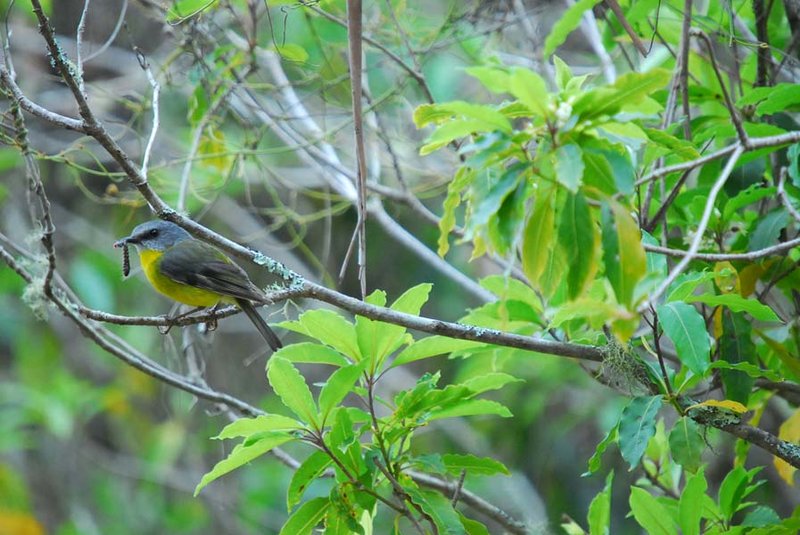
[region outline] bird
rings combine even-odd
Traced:
[[[123,249],[127,260],[127,245],[134,245],[138,251],[140,262],[147,279],[155,290],[177,302],[196,307],[214,307],[221,303],[236,304],[248,317],[273,351],[280,350],[282,342],[255,309],[254,304],[262,304],[269,301],[264,292],[253,283],[246,272],[219,249],[193,237],[185,230],[172,222],[156,219],[140,224],[134,228],[130,235],[115,242],[114,247]]]

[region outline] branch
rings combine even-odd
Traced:
[[[666,278],[638,309],[639,313],[654,307],[657,301],[670,285],[686,268],[693,259],[699,248],[712,213],[717,196],[726,182],[744,150],[743,145],[738,145],[709,192],[702,216],[689,249],[684,257],[671,271]]]

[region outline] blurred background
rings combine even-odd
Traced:
[[[150,160],[150,184],[167,202],[213,230],[265,252],[304,276],[354,296],[359,294],[352,260],[341,283],[338,276],[357,220],[349,178],[354,161],[344,2],[155,2],[148,0],[94,0],[86,12],[82,49],[86,90],[93,110],[133,160],[140,163],[153,125],[154,89],[141,65],[146,60],[159,84],[159,124]],[[60,313],[47,307],[15,272],[0,266],[0,534],[277,533],[287,516],[285,493],[292,471],[269,455],[213,483],[195,499],[191,494],[201,478],[232,446],[211,439],[229,420],[211,405],[156,381],[103,352]],[[471,248],[455,244],[444,262],[419,254],[421,246],[435,251],[439,232],[430,212],[438,213],[459,154],[455,148],[420,157],[419,148],[429,132],[416,130],[412,118],[414,108],[432,100],[493,101],[463,69],[486,61],[541,68],[536,50],[567,5],[561,2],[427,2],[365,2],[365,75],[367,146],[371,186],[384,200],[372,206],[368,226],[368,288],[386,290],[391,300],[416,283],[435,283],[423,315],[455,321],[483,302],[476,279],[505,269],[489,258],[470,262]],[[574,361],[502,348],[468,360],[432,360],[395,370],[381,381],[386,395],[412,385],[423,372],[441,369],[446,382],[500,369],[524,379],[495,395],[516,417],[455,420],[423,430],[415,445],[420,450],[461,452],[496,457],[512,469],[512,477],[467,478],[467,487],[549,533],[565,515],[583,521],[590,500],[603,487],[603,473],[581,479],[597,443],[616,420],[626,399],[596,382]],[[120,254],[111,244],[153,214],[105,152],[89,139],[26,116],[31,146],[35,150],[54,219],[58,272],[87,307],[116,314],[156,315],[174,312],[171,302],[149,290],[134,257],[132,276],[124,281]],[[216,331],[176,327],[164,336],[154,327],[107,325],[119,337],[161,364],[266,410],[279,407],[266,383],[262,342],[245,318],[238,316],[221,320]],[[34,102],[66,116],[78,116],[73,98],[52,70],[28,1],[0,2],[19,86]],[[0,229],[4,245],[14,244],[31,267],[41,262],[21,154],[8,140],[0,150]],[[577,72],[608,79],[624,58],[600,55],[587,30],[576,32],[558,54]],[[45,4],[64,50],[74,59],[77,30],[85,4],[80,0],[57,0]],[[285,302],[261,311],[277,323],[319,303]],[[615,489],[633,481],[614,451],[604,461],[617,469]],[[638,532],[624,517],[628,504],[615,500],[618,533]],[[790,512],[796,493],[771,496],[779,512]],[[712,433],[708,438],[718,452],[729,451],[733,443]],[[593,37],[613,50],[614,31],[603,24],[606,34]],[[707,474],[724,474],[730,467],[711,459]],[[262,287],[277,282],[250,271]],[[311,452],[298,446],[288,452],[301,459]],[[388,515],[377,524],[388,534],[392,520]],[[280,330],[285,344],[300,338]],[[309,494],[327,492],[323,483]]]

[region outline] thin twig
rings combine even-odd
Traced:
[[[716,198],[745,149],[741,144],[736,148],[709,192],[702,216],[695,233],[694,237],[686,254],[682,259],[670,272],[666,278],[638,309],[640,313],[653,307],[657,301],[670,285],[686,268],[693,259],[698,251],[715,204]]]
[[[88,12],[91,0],[84,0],[84,5],[81,14],[76,32],[76,54],[77,76],[80,91],[85,94],[85,86],[83,62],[82,56],[83,38],[85,32]]]

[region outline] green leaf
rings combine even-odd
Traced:
[[[557,56],[553,56],[553,62],[555,69],[556,82],[559,90],[564,91],[573,77],[570,67],[560,58]]]
[[[724,312],[723,317],[723,333],[719,341],[720,349],[720,359],[735,365],[741,362],[747,362],[753,365],[757,362],[756,348],[752,340],[752,325],[741,313]],[[739,402],[747,406],[752,387],[754,383],[753,378],[743,371],[722,369],[720,373],[725,391],[726,399]]]
[[[485,525],[475,520],[470,519],[466,517],[460,513],[458,513],[461,521],[468,535],[491,535]]]
[[[798,91],[798,85],[794,84],[778,84],[771,92],[767,98],[756,107],[756,113],[760,115],[771,115],[783,111],[800,104],[800,91]]]
[[[479,80],[489,91],[496,93],[500,93],[509,92],[510,78],[509,74],[505,68],[500,68],[489,66],[473,66],[465,69],[465,72]]]
[[[738,294],[733,293],[719,295],[705,294],[688,296],[687,302],[701,302],[713,306],[724,306],[735,312],[746,312],[755,319],[763,321],[780,321],[780,319],[770,307],[754,299],[745,298]]]
[[[214,438],[217,439],[228,439],[240,437],[246,437],[266,431],[276,431],[280,430],[285,431],[300,429],[304,426],[301,423],[291,418],[277,414],[260,415],[254,418],[240,418],[229,424]]]
[[[484,122],[485,126],[481,131],[487,131],[498,130],[505,133],[512,132],[511,124],[506,116],[489,106],[469,103],[462,101],[452,101],[447,103],[435,104],[423,104],[415,110],[413,117],[416,127],[421,128],[431,123],[441,124],[446,121],[465,117]]]
[[[490,275],[480,280],[479,284],[502,300],[518,300],[526,303],[536,310],[542,310],[542,305],[541,300],[534,290],[529,286],[520,280],[502,275]]]
[[[284,405],[297,415],[300,419],[316,427],[318,423],[316,419],[317,410],[311,393],[303,377],[297,369],[286,359],[274,356],[268,361],[267,374],[269,382],[275,392],[280,398]]]
[[[305,63],[309,58],[308,52],[302,47],[296,44],[289,43],[282,45],[277,45],[276,50],[282,59],[297,63]]]
[[[310,342],[300,342],[283,347],[273,354],[273,356],[283,358],[291,362],[298,363],[327,364],[340,367],[349,365],[350,361],[339,352],[327,346]]]
[[[700,524],[702,513],[703,500],[707,489],[707,483],[703,470],[699,469],[693,476],[687,478],[686,484],[680,498],[678,512],[678,521],[683,535],[700,535]]]
[[[677,138],[661,130],[648,128],[643,128],[648,138],[653,142],[667,149],[672,154],[684,161],[698,159],[701,155],[691,142]]]
[[[582,477],[586,477],[596,472],[601,467],[602,456],[605,452],[610,444],[616,442],[618,439],[618,434],[619,424],[617,424],[609,430],[604,437],[596,447],[595,451],[587,463],[587,471],[580,476]]]
[[[354,325],[335,312],[324,309],[316,309],[305,312],[295,321],[279,323],[279,326],[298,333],[307,335],[335,349],[341,353],[355,360],[360,360],[361,356],[359,352],[358,344]]]
[[[433,285],[430,283],[421,283],[407,290],[393,302],[390,308],[398,312],[415,315],[419,315],[422,306],[428,301],[430,292]]]
[[[233,449],[227,458],[217,463],[212,470],[204,475],[194,491],[194,496],[197,496],[202,489],[210,483],[222,476],[248,463],[254,459],[285,443],[296,439],[292,434],[277,431],[262,435],[261,439],[247,445],[239,444]]]
[[[656,417],[662,404],[661,396],[643,396],[633,398],[627,406],[623,409],[618,428],[619,444],[622,457],[629,463],[631,471],[637,466],[644,452],[651,437],[656,433]]]
[[[716,369],[733,370],[745,373],[752,378],[765,378],[771,381],[779,382],[784,380],[783,376],[779,373],[770,369],[761,368],[757,365],[752,364],[748,362],[738,362],[734,363],[721,360],[711,362],[710,369]]]
[[[573,143],[569,143],[558,147],[554,153],[554,165],[557,181],[564,186],[571,192],[576,193],[583,181],[584,169],[584,164],[582,152],[579,146]]]
[[[548,107],[550,99],[544,80],[537,74],[527,69],[521,68],[513,68],[510,74],[508,91],[535,114],[539,116],[545,117],[549,115],[549,111]]]
[[[522,163],[516,163],[505,170],[500,178],[489,187],[488,191],[480,200],[475,203],[474,212],[469,219],[467,230],[467,236],[470,237],[476,230],[486,226],[491,218],[497,214],[506,198],[516,190],[524,172],[529,168],[528,164]]]
[[[404,490],[408,495],[412,502],[421,508],[424,513],[430,517],[437,529],[439,535],[466,535],[467,532],[461,522],[458,514],[453,507],[449,499],[437,492],[417,488],[414,486],[404,486]]]
[[[581,193],[568,195],[561,215],[558,230],[559,243],[565,250],[569,267],[567,279],[570,298],[575,299],[581,294],[589,277],[593,271],[595,230],[585,198]]]
[[[419,360],[439,355],[475,348],[485,347],[485,343],[475,341],[456,339],[435,335],[418,340],[403,350],[392,363],[390,368],[398,366]]]
[[[484,399],[468,399],[456,402],[441,409],[434,410],[430,412],[429,420],[434,420],[448,418],[483,415],[495,415],[508,418],[513,416],[509,409],[503,405],[495,401]]]
[[[682,417],[675,424],[669,436],[669,440],[670,448],[674,461],[682,466],[689,472],[695,472],[701,467],[701,456],[705,448],[705,441],[702,432],[702,427],[689,417]]]
[[[629,502],[633,515],[636,520],[645,530],[650,535],[677,535],[677,530],[667,509],[657,500],[645,490],[639,487],[631,487]]]
[[[340,403],[352,390],[354,385],[363,372],[366,365],[366,360],[360,363],[340,368],[331,375],[319,394],[319,408],[323,421],[326,419],[332,409]]]
[[[772,196],[776,194],[776,187],[764,187],[762,183],[757,183],[739,192],[725,203],[722,216],[722,221],[726,221],[730,220],[732,216],[736,214],[739,209],[759,201],[764,198]]]
[[[613,115],[619,112],[623,107],[636,105],[656,91],[663,88],[669,81],[672,73],[664,69],[654,69],[644,73],[631,72],[620,76],[613,85],[600,87],[583,93],[577,100],[573,108],[573,112],[581,116],[581,120],[588,120],[600,117],[604,115]]]
[[[287,491],[287,506],[289,511],[299,503],[303,495],[311,483],[324,472],[327,467],[331,465],[332,459],[324,451],[316,451],[309,455],[303,462],[294,472]]]
[[[748,246],[748,251],[756,251],[776,244],[780,235],[781,230],[787,226],[789,218],[788,212],[782,209],[776,209],[760,219],[755,229],[750,236]]]
[[[621,205],[613,201],[603,204],[602,219],[603,258],[607,276],[614,290],[618,302],[631,309],[633,305],[634,288],[646,273],[647,266],[645,253],[641,240],[641,233],[637,224]]]
[[[674,344],[680,361],[697,375],[703,375],[710,364],[710,343],[703,318],[694,307],[682,302],[669,302],[658,307],[657,311],[660,323],[665,333]]]
[[[448,185],[446,198],[443,203],[443,213],[438,225],[440,233],[438,241],[438,246],[437,253],[440,257],[444,257],[449,249],[449,245],[448,236],[455,226],[456,222],[455,212],[461,202],[461,194],[474,180],[476,176],[476,172],[469,167],[463,166],[457,170],[453,179]]]
[[[796,187],[800,187],[800,143],[792,145],[787,149],[788,169],[789,176],[792,180],[792,184]]]
[[[543,55],[547,59],[558,47],[564,43],[570,33],[576,29],[580,24],[581,19],[584,13],[592,8],[602,0],[579,0],[573,4],[560,16],[558,20],[553,26],[545,41]]]
[[[590,504],[587,518],[589,526],[589,531],[590,535],[607,535],[610,533],[611,509],[611,492],[614,473],[612,470],[607,476],[604,488],[601,492],[597,494]]]
[[[495,130],[491,126],[482,120],[466,118],[467,119],[456,119],[438,126],[434,132],[429,137],[419,151],[422,156],[429,154],[455,140],[469,136],[475,133],[485,132]]]
[[[507,384],[514,382],[522,382],[523,380],[508,374],[499,372],[490,372],[478,376],[465,381],[461,384],[469,389],[476,394],[492,390],[496,390],[501,388]]]
[[[554,245],[555,215],[552,196],[548,192],[542,191],[536,197],[533,208],[524,232],[522,248],[522,268],[533,287],[538,287],[539,280],[544,271]]]
[[[742,499],[744,498],[749,480],[747,472],[743,467],[736,467],[727,474],[722,483],[719,490],[718,499],[720,509],[726,520],[730,520],[739,508]]]
[[[714,279],[715,273],[710,271],[698,272],[691,271],[680,275],[669,287],[666,302],[679,301],[685,301],[689,299],[699,285],[710,280]]]
[[[331,508],[331,504],[329,498],[319,497],[308,501],[299,507],[289,518],[280,531],[279,535],[310,535],[312,531],[322,520]]]
[[[479,457],[468,454],[443,454],[442,459],[448,471],[452,474],[459,475],[464,471],[469,475],[491,475],[498,474],[511,475],[507,468],[500,462],[490,458],[484,457]]]

